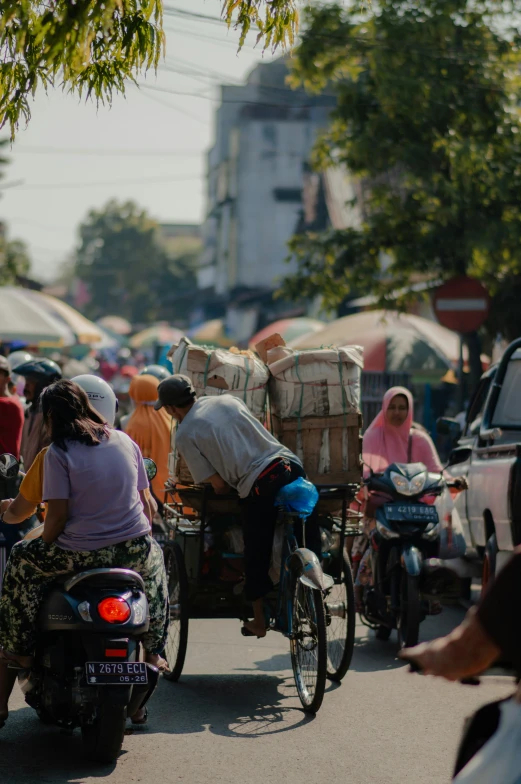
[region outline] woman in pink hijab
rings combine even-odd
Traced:
[[[442,472],[442,466],[434,444],[427,432],[413,425],[413,399],[411,393],[405,387],[393,387],[386,392],[383,399],[382,409],[367,430],[363,438],[363,459],[366,466],[365,471],[367,476],[370,468],[376,473],[382,473],[391,463],[424,463],[428,470],[434,472]],[[364,521],[364,534],[355,539],[351,555],[354,570],[356,575],[355,596],[358,606],[360,602],[363,586],[372,583],[371,564],[368,545],[370,532],[376,527],[373,517],[366,511]]]
[[[405,387],[393,387],[387,391],[383,399],[382,409],[365,433],[363,440],[363,462],[377,473],[383,472],[391,463],[424,463],[429,471],[442,471],[442,466],[435,447],[430,437],[424,430],[413,427],[413,399],[411,393]]]

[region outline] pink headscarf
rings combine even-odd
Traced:
[[[414,405],[412,395],[405,387],[393,387],[386,392],[383,400],[382,409],[367,430],[363,438],[363,458],[365,463],[378,473],[383,471],[392,463],[420,462],[425,464],[428,470],[434,472],[441,471],[442,467],[434,445],[428,434],[418,429],[411,430],[413,419],[413,409]],[[396,427],[388,423],[386,417],[387,411],[394,397],[402,395],[408,400],[408,413],[406,421],[400,426]],[[411,451],[411,457],[409,461],[409,438],[412,434]]]

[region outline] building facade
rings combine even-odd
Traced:
[[[325,128],[335,99],[330,96],[310,96],[301,90],[293,91],[286,83],[288,68],[284,58],[268,64],[261,64],[252,71],[245,85],[221,87],[221,103],[215,115],[215,142],[208,156],[207,214],[203,230],[204,249],[198,276],[198,285],[204,300],[225,308],[239,339],[243,337],[240,332],[261,326],[284,305],[274,305],[272,295],[282,277],[292,271],[286,262],[288,254],[287,243],[294,232],[303,209],[303,176],[313,145],[321,128]]]

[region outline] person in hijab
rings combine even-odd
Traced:
[[[391,463],[424,463],[429,471],[441,472],[442,466],[434,444],[426,431],[413,424],[414,403],[411,392],[403,387],[393,387],[386,392],[383,399],[382,409],[365,433],[363,440],[363,462],[376,473],[382,473]]]
[[[424,429],[413,424],[414,404],[412,394],[405,387],[393,387],[385,393],[381,410],[369,427],[363,437],[363,449],[364,473],[366,477],[371,470],[376,473],[382,473],[391,463],[423,463],[430,472],[442,472],[442,466],[433,441]],[[372,584],[371,564],[368,545],[370,532],[375,528],[373,512],[366,502],[364,522],[364,534],[356,538],[352,549],[351,556],[356,577],[355,590],[357,605],[359,606],[364,585]]]
[[[135,407],[124,427],[125,432],[138,444],[144,457],[151,458],[157,465],[157,474],[151,484],[153,493],[160,503],[164,493],[164,486],[168,476],[168,457],[170,450],[171,424],[171,418],[163,408],[158,413],[154,409],[154,405],[158,398],[157,391],[159,384],[158,379],[151,375],[137,375],[132,379],[129,390],[129,395]]]

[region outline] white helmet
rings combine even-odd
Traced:
[[[116,396],[111,386],[101,378],[97,376],[89,374],[83,374],[71,379],[75,383],[85,391],[91,404],[110,426],[114,425],[118,404]]]
[[[25,350],[17,350],[17,351],[10,353],[7,358],[11,371],[15,368],[33,359],[33,355]]]

